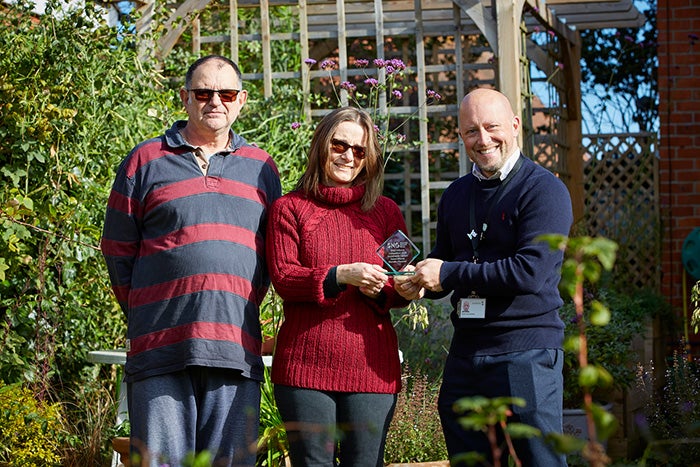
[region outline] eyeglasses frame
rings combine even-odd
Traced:
[[[219,99],[225,103],[235,102],[242,89],[223,89],[217,90],[202,88],[194,88],[192,89],[185,89],[189,92],[193,92],[195,99],[200,102],[209,102],[213,98],[215,93],[219,95]],[[207,93],[208,97],[204,100],[197,97],[197,93]],[[235,93],[231,99],[225,98],[221,93]]]
[[[363,160],[366,156],[366,148],[362,146],[356,145],[351,145],[344,141],[340,140],[336,138],[331,138],[331,149],[335,152],[339,154],[345,154],[348,149],[352,149],[353,157],[359,160]],[[345,150],[340,151],[333,146],[339,147]]]

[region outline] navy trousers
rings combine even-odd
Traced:
[[[457,454],[469,452],[479,452],[492,462],[490,445],[484,432],[464,430],[457,420],[464,414],[456,414],[452,405],[461,398],[475,396],[494,397],[519,397],[525,399],[526,407],[514,407],[512,420],[538,428],[542,433],[541,437],[514,440],[515,451],[523,466],[551,467],[566,466],[566,456],[554,452],[545,442],[543,438],[548,432],[562,433],[563,365],[563,351],[559,349],[537,349],[491,356],[477,356],[465,358],[451,355],[447,357],[438,403],[440,416],[448,452],[451,459]],[[501,465],[507,465],[507,448],[503,445],[505,453]]]
[[[260,401],[260,383],[244,377],[237,370],[200,367],[190,367],[185,370],[147,378],[127,385],[127,391],[131,429],[131,452],[139,454],[146,461],[138,464],[143,466],[158,467],[163,465],[180,466],[186,455],[207,450],[212,456],[214,467],[255,466],[256,444],[258,434]]]

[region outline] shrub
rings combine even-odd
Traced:
[[[16,466],[31,467],[41,467],[61,465],[61,447],[67,436],[67,432],[63,429],[60,405],[55,403],[43,403],[36,398],[31,390],[18,384],[6,385],[0,381],[0,465],[10,467]]]
[[[614,389],[624,390],[634,383],[635,375],[634,365],[639,359],[632,345],[635,338],[643,336],[649,319],[663,313],[669,308],[662,296],[649,292],[641,292],[634,295],[629,295],[606,289],[600,289],[594,294],[588,293],[586,298],[587,308],[594,299],[604,304],[610,311],[610,321],[604,326],[586,326],[589,364],[602,366],[612,377]],[[583,392],[579,382],[580,369],[577,360],[577,353],[572,351],[567,345],[564,366],[564,408],[579,408],[583,402]],[[566,326],[565,332],[568,341],[579,334],[573,302],[567,301],[560,311],[560,315]],[[595,394],[600,397],[600,390]]]
[[[427,324],[419,323],[416,327],[410,318],[406,309],[393,311],[394,324],[403,358],[404,366],[411,368],[413,373],[426,376],[431,384],[435,384],[440,381],[445,360],[449,349],[453,328],[449,316],[452,308],[448,300],[438,301],[424,299],[413,302],[423,306],[427,309]]]
[[[386,444],[385,461],[390,463],[413,462],[423,462],[445,460],[448,456],[437,410],[437,404],[438,390],[436,384],[430,384],[426,376],[412,371],[405,366],[403,377],[403,388],[398,397],[395,413],[388,432]]]
[[[644,417],[637,420],[648,442],[644,457],[646,465],[697,465],[700,459],[700,368],[697,361],[690,358],[686,351],[674,351],[671,363],[665,373],[665,382],[662,387],[658,386],[654,374],[653,363],[639,370],[637,376],[637,385],[647,398],[644,408]]]

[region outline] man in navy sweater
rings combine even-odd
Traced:
[[[231,128],[247,99],[237,64],[222,56],[206,56],[191,64],[179,94],[189,120],[177,122],[161,136],[142,142],[120,163],[109,199],[101,245],[114,292],[128,320],[125,376],[131,426],[131,452],[141,458],[131,464],[146,466],[181,465],[184,457],[191,452],[209,451],[216,466],[255,465],[261,382],[263,377],[259,307],[270,283],[265,264],[265,230],[268,208],[282,194],[278,171],[270,155],[233,132]]]
[[[490,446],[484,432],[463,430],[452,405],[460,398],[472,396],[498,397],[503,396],[522,397],[526,402],[525,408],[513,407],[514,419],[540,429],[543,434],[562,431],[562,404],[563,324],[557,312],[563,303],[558,290],[563,254],[536,240],[539,235],[553,233],[568,235],[572,224],[571,199],[565,186],[554,174],[521,155],[517,140],[521,122],[504,95],[492,89],[477,89],[466,95],[460,106],[459,131],[473,165],[472,172],[452,183],[439,202],[436,244],[429,257],[416,265],[416,273],[406,288],[425,287],[427,297],[437,297],[452,292],[451,301],[454,308],[451,317],[455,330],[445,368],[439,400],[439,410],[450,459],[457,454],[476,451],[490,457]],[[525,466],[553,467],[566,464],[565,457],[553,452],[540,437],[527,440],[515,440],[515,451]]]

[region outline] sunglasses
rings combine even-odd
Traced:
[[[213,97],[216,92],[219,96],[220,100],[227,103],[232,102],[236,99],[240,91],[241,90],[229,89],[218,90],[204,89],[189,89],[188,91],[192,92],[196,100],[202,102],[209,102]]]
[[[335,139],[331,139],[331,149],[338,154],[342,154],[346,153],[348,149],[352,149],[353,157],[360,160],[364,159],[366,154],[366,150],[364,147],[357,145],[353,146],[341,140]]]

